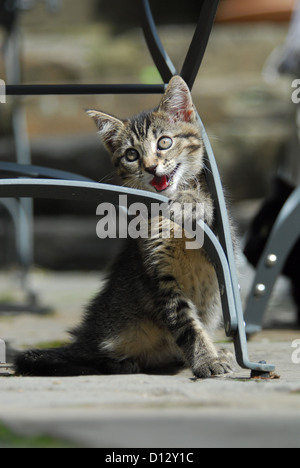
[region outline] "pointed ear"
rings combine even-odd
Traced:
[[[104,144],[106,145],[110,152],[114,153],[116,149],[115,145],[116,141],[116,137],[120,130],[124,129],[124,123],[120,120],[108,114],[99,111],[93,110],[86,110],[87,114],[94,120],[97,126],[99,134]]]
[[[196,115],[195,108],[192,101],[192,97],[189,89],[187,85],[183,79],[179,76],[174,76],[171,80],[163,97],[159,107],[159,111],[163,111],[169,115],[171,120],[179,121],[178,120],[192,123],[196,121]]]

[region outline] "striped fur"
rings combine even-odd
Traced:
[[[206,255],[204,248],[196,250],[185,250],[185,235],[177,239],[175,234],[179,227],[173,223],[169,239],[158,237],[134,240],[129,239],[111,269],[104,288],[89,305],[81,325],[73,333],[73,342],[69,347],[53,350],[37,350],[21,353],[16,360],[16,373],[30,375],[69,375],[143,372],[163,367],[173,363],[188,366],[198,379],[226,373],[231,369],[228,356],[218,353],[212,342],[211,334],[219,325],[221,316],[220,295],[215,271]],[[204,208],[204,220],[212,227],[214,219],[213,202],[207,188],[204,173],[204,152],[202,139],[190,93],[181,77],[174,77],[170,83],[160,104],[155,110],[142,113],[128,120],[122,120],[99,111],[89,111],[89,115],[95,120],[100,136],[111,154],[113,164],[127,186],[142,189],[162,192],[169,197],[171,207],[201,203]],[[157,218],[158,230],[163,228],[164,219]]]

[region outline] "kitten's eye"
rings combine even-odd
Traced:
[[[158,148],[161,150],[166,150],[170,149],[173,144],[173,140],[171,138],[167,137],[162,137],[158,142]]]
[[[127,161],[129,162],[133,162],[137,161],[140,157],[140,156],[137,150],[133,149],[128,149],[125,156]]]

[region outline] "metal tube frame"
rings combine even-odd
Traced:
[[[31,199],[21,199],[15,202],[19,209],[19,219],[20,229],[16,231],[16,243],[19,260],[22,270],[22,286],[29,297],[33,295],[26,286],[27,284],[27,275],[34,262],[33,248],[33,203]],[[16,159],[19,164],[31,164],[31,153],[28,135],[26,125],[26,116],[22,105],[19,99],[15,97],[13,101],[12,111],[12,122],[13,132],[16,154]],[[20,63],[21,57],[19,32],[17,22],[14,22],[11,28],[7,31],[3,47],[3,52],[6,76],[7,80],[15,85],[19,84],[21,80],[21,74]],[[8,210],[13,205],[6,206]]]
[[[202,132],[207,155],[207,178],[209,187],[216,205],[217,220],[216,225],[217,236],[203,222],[199,222],[205,234],[205,248],[216,270],[220,286],[226,334],[234,339],[237,362],[243,368],[253,370],[263,373],[274,371],[275,367],[261,362],[255,363],[249,361],[244,321],[237,275],[229,221],[221,182],[218,169],[210,143],[200,117],[198,117]],[[118,205],[120,193],[128,196],[130,201],[137,201],[145,203],[147,207],[154,202],[164,202],[168,200],[158,194],[116,186],[95,183],[59,180],[6,179],[0,181],[0,197],[22,197],[82,200],[99,203],[107,200],[106,196],[109,194],[109,201]],[[183,67],[183,75],[191,89],[204,55],[218,6],[219,0],[202,0],[200,10],[200,16],[194,37]],[[177,72],[163,47],[158,35],[149,4],[149,0],[142,0],[142,15],[143,27],[147,43],[156,65],[165,83]],[[47,91],[39,86],[24,87],[19,89],[7,87],[9,92],[36,93]],[[74,88],[67,87],[64,94],[74,92]],[[128,88],[122,86],[118,89],[127,93]],[[75,91],[81,92],[89,90],[80,87]],[[165,84],[159,88],[159,92],[164,92]],[[50,87],[48,91],[54,92],[54,88]],[[115,92],[113,86],[110,91]]]
[[[249,335],[259,332],[262,328],[262,324],[263,316],[270,299],[276,281],[282,272],[285,264],[294,246],[298,240],[300,235],[300,187],[297,187],[291,195],[283,207],[272,230],[267,244],[257,267],[256,273],[252,288],[247,301],[245,314],[246,330]]]
[[[131,94],[160,94],[164,92],[166,86],[162,85],[124,84],[109,84],[105,85],[101,84],[86,84],[78,85],[80,84],[40,85],[21,84],[19,85],[6,85],[6,96],[20,96],[59,95],[92,95],[103,94],[101,95],[110,94],[114,95]]]

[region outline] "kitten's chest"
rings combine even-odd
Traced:
[[[199,310],[204,310],[215,296],[218,286],[217,278],[214,268],[208,260],[206,255],[204,249],[200,249],[190,250],[186,249],[185,239],[172,240],[172,255],[167,254],[170,250],[170,244],[166,243],[161,249],[162,257],[165,251],[165,256],[161,262],[162,273],[171,275],[175,278],[181,289],[188,298],[192,300]]]
[[[205,309],[215,294],[217,286],[215,270],[208,260],[203,250],[185,251],[185,260],[183,263],[175,261],[177,273],[177,279],[186,296],[190,298],[200,311],[201,310]]]

